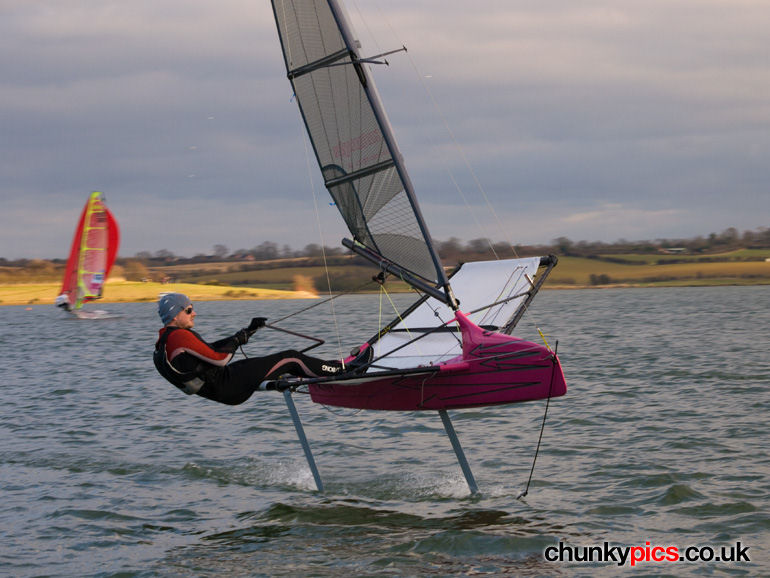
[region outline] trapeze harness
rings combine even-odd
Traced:
[[[188,395],[196,394],[224,404],[237,405],[247,400],[253,393],[263,379],[283,373],[311,377],[323,375],[337,375],[342,369],[342,365],[335,361],[326,361],[306,355],[296,350],[287,350],[260,357],[254,357],[229,363],[238,347],[239,342],[235,335],[209,344],[193,330],[174,327],[164,327],[160,332],[153,356],[154,363],[158,371],[163,377]]]
[[[158,372],[168,381],[189,395],[199,393],[206,382],[212,382],[221,379],[225,367],[232,357],[238,345],[234,337],[229,337],[208,345],[196,331],[174,327],[164,327],[156,344],[153,360]],[[178,359],[177,368],[171,362]],[[170,337],[172,342],[170,351],[168,345]]]

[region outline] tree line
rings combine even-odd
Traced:
[[[560,237],[545,245],[513,245],[503,242],[492,242],[488,239],[480,238],[466,242],[454,237],[444,241],[436,241],[435,245],[441,257],[447,264],[496,256],[500,258],[521,257],[550,254],[583,257],[606,255],[665,253],[680,250],[692,254],[707,254],[724,252],[742,248],[755,249],[770,249],[770,228],[764,227],[740,232],[733,226],[721,232],[692,238],[682,238],[630,241],[623,239],[611,243],[594,241],[573,241],[566,237]],[[148,263],[161,263],[165,262],[186,263],[221,261],[274,261],[282,259],[333,257],[348,254],[347,248],[339,247],[328,247],[310,243],[298,251],[287,245],[280,246],[274,242],[266,241],[250,249],[241,249],[231,252],[227,246],[220,244],[214,245],[211,254],[199,254],[192,257],[181,257],[168,250],[164,249],[152,253],[145,251],[136,254],[135,258]]]
[[[770,249],[770,228],[765,227],[740,232],[733,226],[721,232],[692,238],[659,239],[652,241],[629,241],[622,239],[612,243],[581,241],[575,242],[566,237],[560,237],[545,245],[512,245],[480,238],[466,242],[453,238],[435,243],[440,256],[446,265],[483,259],[521,257],[552,254],[586,258],[621,259],[620,255],[680,252],[704,256],[740,249]],[[217,262],[242,263],[243,270],[289,266],[313,266],[325,264],[351,264],[350,252],[342,247],[327,247],[311,243],[298,250],[268,240],[250,249],[240,249],[233,251],[223,244],[214,245],[210,254],[200,254],[189,257],[177,256],[170,250],[162,249],[155,252],[143,251],[130,258],[119,258],[113,276],[120,275],[129,280],[141,280],[151,276],[151,270],[171,265],[198,264]],[[49,280],[60,278],[66,259],[26,259],[8,260],[0,257],[0,283]],[[361,258],[355,257],[352,264],[366,264]]]

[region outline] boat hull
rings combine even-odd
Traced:
[[[376,373],[352,380],[316,383],[309,386],[309,392],[313,401],[325,405],[350,408],[399,411],[444,410],[516,403],[561,396],[566,393],[566,384],[560,363],[555,354],[543,346],[508,336],[493,334],[495,338],[493,343],[485,343],[460,357],[438,366],[434,371],[378,377]]]
[[[103,310],[89,310],[77,309],[70,312],[72,316],[77,319],[114,319],[123,317],[123,315],[110,312]]]

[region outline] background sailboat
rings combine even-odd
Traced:
[[[82,212],[75,232],[60,291],[55,303],[80,318],[102,318],[110,315],[103,311],[83,311],[84,304],[102,297],[104,285],[116,259],[119,243],[119,230],[117,222],[106,206],[104,196],[101,192],[92,192]]]

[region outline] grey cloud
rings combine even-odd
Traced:
[[[368,55],[407,44],[410,53],[389,56],[390,66],[375,67],[375,76],[435,237],[480,237],[462,219],[463,195],[480,206],[477,181],[497,209],[528,242],[546,242],[563,235],[578,240],[597,232],[612,242],[633,224],[639,239],[703,234],[731,226],[746,230],[766,226],[770,114],[766,103],[770,74],[765,25],[770,19],[770,4],[729,0],[657,0],[515,3],[504,0],[482,0],[480,4],[438,0],[424,4],[395,0],[380,7],[367,2],[348,7]],[[312,186],[326,216],[328,204],[286,80],[269,2],[173,0],[162,2],[7,0],[0,5],[0,96],[0,191],[10,204],[0,217],[0,257],[64,257],[74,223],[89,190],[104,190],[124,229],[123,256],[164,247],[180,254],[207,251],[216,243],[247,248],[268,240],[299,247],[318,240],[312,202]],[[175,208],[187,206],[192,231],[174,219]],[[298,224],[293,217],[303,204],[309,208]],[[337,231],[325,243],[336,244]]]

